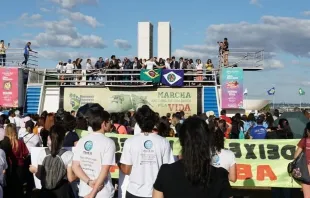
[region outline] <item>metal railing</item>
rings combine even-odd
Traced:
[[[24,53],[24,49],[22,48],[8,48],[4,57],[5,58],[0,58],[0,64],[1,66],[12,67],[17,67],[22,66],[23,61],[25,60]],[[30,51],[29,54],[29,58],[26,66],[32,68],[37,68],[38,66],[38,53],[33,51]]]
[[[228,59],[228,65],[231,66],[236,66],[246,68],[251,68],[264,67],[264,50],[258,49],[238,48],[231,48],[229,52]],[[219,54],[219,66],[221,66],[221,59]]]
[[[44,82],[44,86],[87,86],[85,85],[94,86],[109,86],[113,87],[131,86],[136,87],[145,86],[143,87],[157,86],[166,87],[160,83],[152,83],[152,81],[146,81],[140,80],[140,69],[125,69],[121,70],[113,69],[94,70],[90,71],[82,70],[74,70],[74,73],[62,73],[56,70],[51,70],[47,69],[45,70],[28,70],[29,72],[28,83]],[[184,72],[184,87],[215,86],[219,84],[218,74],[218,70],[208,71],[210,70],[190,70],[186,69]]]

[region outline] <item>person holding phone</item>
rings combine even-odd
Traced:
[[[1,40],[0,43],[0,64],[1,66],[5,66],[6,60],[6,50],[9,48],[5,46],[4,41],[5,40]],[[10,44],[9,42],[8,47]]]

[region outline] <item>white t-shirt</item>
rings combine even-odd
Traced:
[[[196,67],[197,70],[202,70],[203,68],[203,64],[197,64]]]
[[[70,63],[69,62],[66,66],[66,73],[68,74],[72,74],[73,73],[74,65]]]
[[[18,138],[20,139],[24,137],[27,133],[26,128],[22,127],[21,127],[18,132]]]
[[[15,117],[14,118],[14,122],[15,120],[16,127],[20,127],[21,118],[17,116]]]
[[[235,156],[233,152],[229,150],[225,149],[222,149],[220,153],[218,152],[217,151],[217,155],[213,156],[212,163],[213,166],[216,167],[220,167],[225,168],[228,172],[230,168],[231,167],[235,164],[236,164]]]
[[[14,117],[9,116],[9,120],[11,124],[15,124],[15,120]]]
[[[79,162],[81,167],[87,176],[92,180],[97,179],[101,171],[102,165],[115,165],[115,153],[116,149],[114,141],[103,134],[97,132],[93,132],[82,138],[78,142],[76,147],[74,151],[74,156],[73,160]],[[97,194],[96,198],[113,198],[114,194],[114,187],[111,178],[110,173],[108,173],[108,176],[104,182],[104,188]],[[91,192],[92,188],[85,183],[81,179],[79,190],[79,196],[84,197]]]
[[[3,171],[7,169],[8,167],[6,159],[6,155],[4,151],[1,148],[0,151],[0,185],[1,183],[0,188],[0,198],[3,198],[3,191],[2,187],[4,183],[4,176]]]
[[[127,191],[132,194],[139,197],[152,197],[153,185],[156,179],[159,170],[162,164],[169,164],[174,162],[173,153],[168,140],[156,134],[152,133],[148,134],[141,133],[126,140],[124,145],[120,163],[127,165],[132,165],[132,169],[129,178],[129,183]]]
[[[140,134],[141,133],[141,129],[138,124],[137,122],[134,127],[134,135]]]
[[[23,140],[27,147],[30,152],[31,148],[32,147],[40,147],[42,144],[40,137],[38,135],[31,133],[33,134],[27,133],[29,134],[25,134],[23,137]]]
[[[170,69],[170,64],[167,60],[165,63],[165,65],[166,69]]]
[[[61,156],[61,158],[64,163],[67,169],[68,165],[69,167],[72,166],[73,154],[73,152],[71,151],[68,151],[64,152]],[[45,149],[42,149],[39,154],[38,157],[38,165],[43,165],[43,161],[46,156],[46,152]]]
[[[65,68],[63,65],[57,64],[56,67],[56,69],[60,71],[61,72],[62,72],[66,69]]]
[[[96,69],[89,63],[87,63],[86,66],[86,70],[88,70],[88,72],[95,72],[92,70]]]
[[[153,69],[154,66],[156,66],[156,63],[152,61],[148,60],[150,61],[146,61],[145,66],[146,64],[146,69]]]

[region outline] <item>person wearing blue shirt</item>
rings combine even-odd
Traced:
[[[24,57],[26,59],[22,62],[22,66],[24,64],[26,67],[27,65],[27,63],[29,59],[29,52],[33,50],[30,48],[31,44],[31,42],[28,42],[24,48]]]
[[[263,126],[264,118],[261,116],[260,115],[257,119],[257,125],[251,129],[250,133],[251,139],[265,139],[267,132],[266,128]]]

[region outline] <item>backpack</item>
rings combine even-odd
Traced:
[[[62,182],[66,179],[67,171],[66,167],[61,157],[67,150],[63,149],[60,150],[58,154],[54,158],[51,154],[51,151],[47,148],[45,149],[46,155],[42,163],[41,178],[41,184],[43,188],[50,190],[54,189],[60,186]]]
[[[294,161],[288,164],[287,170],[289,174],[295,181],[300,182],[304,184],[310,184],[310,177],[307,162],[305,150],[305,148]]]

